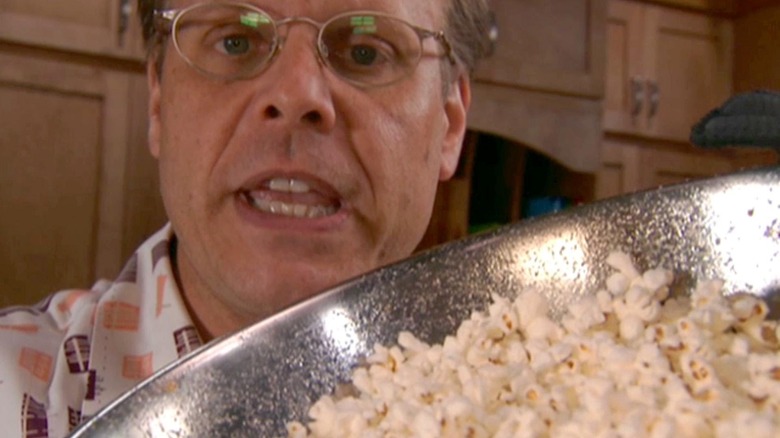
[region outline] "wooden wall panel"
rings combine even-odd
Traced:
[[[4,206],[0,220],[0,283],[4,292],[0,297],[0,307],[15,303],[34,302],[51,292],[67,285],[74,287],[90,287],[94,276],[93,260],[95,255],[99,172],[101,153],[101,135],[102,101],[99,95],[38,86],[34,84],[0,80],[0,120],[4,121],[0,135],[0,205]],[[0,57],[0,63],[10,60]]]
[[[735,35],[734,44],[735,51],[734,66],[734,92],[742,92],[760,88],[766,88],[780,91],[780,1],[774,5],[737,18],[734,23],[734,31]]]

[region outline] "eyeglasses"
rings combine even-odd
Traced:
[[[269,65],[281,49],[285,39],[279,36],[280,26],[297,22],[307,23],[318,29],[316,45],[320,59],[330,70],[348,82],[365,87],[387,85],[403,79],[413,73],[423,55],[423,40],[432,38],[440,43],[445,53],[436,57],[446,57],[455,65],[455,60],[450,44],[442,31],[435,32],[418,27],[400,19],[380,12],[356,11],[339,14],[322,23],[306,17],[292,17],[275,20],[264,11],[252,5],[235,2],[197,3],[184,9],[155,11],[155,20],[160,32],[171,34],[176,51],[190,65],[207,76],[222,80],[244,79],[258,75]]]

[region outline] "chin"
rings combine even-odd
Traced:
[[[275,313],[298,302],[303,301],[355,277],[364,272],[362,268],[356,266],[351,269],[346,269],[342,266],[336,267],[296,263],[289,265],[277,265],[262,274],[267,278],[257,278],[258,271],[256,269],[248,274],[255,278],[236,286],[243,286],[246,295],[252,297],[256,304],[267,312]],[[246,288],[246,284],[255,284],[250,288]]]

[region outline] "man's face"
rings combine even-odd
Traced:
[[[166,47],[162,73],[158,77],[150,67],[151,111],[151,151],[159,160],[163,200],[178,239],[177,262],[184,294],[190,302],[212,302],[230,309],[235,315],[249,321],[269,315],[286,306],[361,273],[410,255],[428,225],[438,180],[449,178],[457,165],[470,92],[465,80],[453,84],[447,97],[442,95],[441,59],[424,56],[413,75],[397,83],[379,88],[359,88],[338,78],[319,61],[315,50],[316,29],[308,24],[296,23],[280,28],[287,41],[275,60],[258,77],[223,83],[203,76],[184,62],[170,42]],[[438,30],[444,23],[440,2],[412,0],[339,0],[323,2],[306,0],[267,0],[254,3],[275,18],[303,15],[321,22],[345,10],[367,9],[388,12],[421,27]],[[441,52],[434,40],[425,40],[426,53]],[[179,1],[172,6],[181,8],[194,2]]]

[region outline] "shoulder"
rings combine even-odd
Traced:
[[[64,290],[50,296],[35,306],[17,306],[0,310],[0,374],[0,379],[4,380],[9,374],[30,371],[29,367],[35,367],[35,372],[45,374],[46,366],[35,366],[40,359],[47,363],[53,361],[63,342],[71,333],[78,332],[89,334],[93,323],[93,313],[102,291],[98,290]]]
[[[12,307],[0,310],[0,403],[3,407],[0,420],[10,427],[18,425],[20,412],[24,418],[45,417],[46,409],[55,401],[51,399],[51,389],[53,382],[58,380],[58,368],[67,365],[71,358],[67,355],[68,345],[78,356],[79,345],[85,341],[91,332],[93,310],[101,292],[97,290],[65,290],[52,295],[37,305]],[[11,431],[8,436],[17,436]]]
[[[36,305],[28,306],[17,306],[0,309],[0,348],[8,338],[20,341],[27,339],[46,338],[55,338],[63,336],[77,319],[91,316],[88,309],[92,308],[102,292],[100,289],[90,290],[71,289],[58,292],[48,297]]]
[[[153,278],[158,275],[170,275],[170,257],[169,250],[172,233],[168,225],[140,246],[113,282],[99,281],[90,289],[69,289],[54,293],[36,305],[11,307],[0,310],[0,407],[0,422],[14,426],[7,436],[18,436],[19,415],[32,421],[39,417],[50,431],[67,431],[69,426],[82,415],[82,403],[90,397],[90,379],[96,366],[101,369],[106,367],[91,352],[96,335],[113,348],[122,348],[117,339],[125,340],[126,326],[131,319],[125,318],[116,312],[129,306],[134,308],[149,307],[148,313],[154,313],[157,285]],[[112,334],[112,330],[119,334],[112,337],[103,335]],[[110,385],[109,380],[100,384]]]

